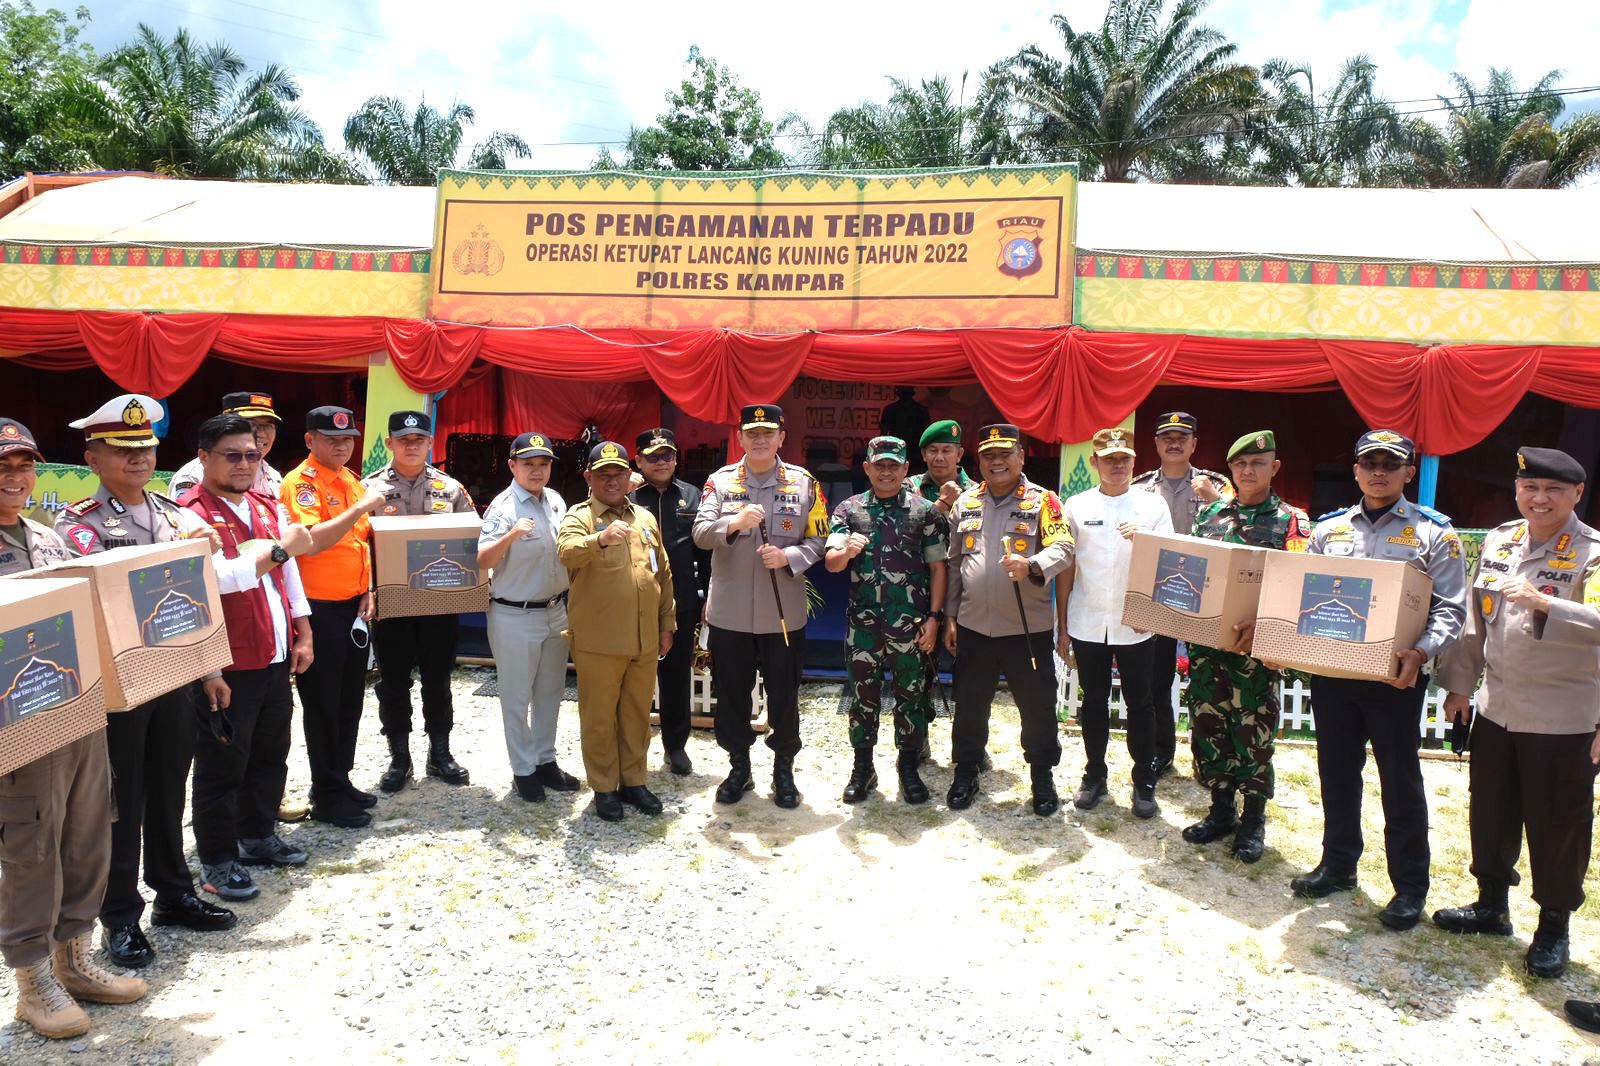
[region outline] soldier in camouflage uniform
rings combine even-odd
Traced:
[[[1212,806],[1205,818],[1183,830],[1183,838],[1192,843],[1209,843],[1234,830],[1233,854],[1245,863],[1257,862],[1263,853],[1265,805],[1274,792],[1272,758],[1279,717],[1279,672],[1242,653],[1191,645],[1189,683],[1186,696],[1191,722],[1191,746],[1197,780],[1212,791]],[[1274,433],[1263,431],[1244,435],[1230,447],[1227,459],[1238,494],[1205,504],[1194,519],[1194,535],[1208,539],[1281,550],[1304,551],[1311,527],[1307,513],[1282,501],[1271,489],[1271,479],[1279,468]],[[1243,626],[1236,647],[1249,648],[1252,624]],[[1235,792],[1243,793],[1243,817],[1235,809]]]
[[[944,528],[930,502],[906,488],[907,450],[904,440],[880,435],[870,441],[864,466],[872,489],[844,500],[833,512],[824,563],[832,573],[852,567],[848,623],[849,673],[853,693],[848,726],[856,761],[842,799],[847,803],[861,803],[878,784],[872,754],[878,733],[882,679],[886,666],[892,675],[898,771],[904,800],[912,804],[924,803],[930,795],[916,770],[931,710],[922,698],[927,681],[924,658],[934,646],[943,617],[947,550]]]

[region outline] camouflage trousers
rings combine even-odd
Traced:
[[[878,739],[884,672],[888,670],[895,699],[894,710],[896,748],[918,745],[930,719],[931,704],[926,700],[927,690],[926,660],[915,644],[918,628],[914,623],[890,626],[879,623],[859,625],[852,620],[847,643],[849,679],[852,697],[848,715],[850,743],[855,748],[873,747]]]
[[[1273,796],[1275,780],[1271,763],[1280,713],[1278,697],[1279,673],[1246,656],[1191,645],[1188,687],[1185,700],[1190,710],[1191,746],[1197,782],[1210,789],[1235,787],[1247,795]]]

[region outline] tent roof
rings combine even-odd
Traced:
[[[1457,262],[1600,262],[1600,190],[1360,190],[1085,183],[1080,188],[1076,243],[1085,251],[1151,254]],[[420,249],[431,247],[436,190],[426,187],[350,186],[178,180],[122,176],[44,192],[0,219],[0,240],[63,244],[244,245]]]

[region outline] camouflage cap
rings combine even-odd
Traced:
[[[869,442],[867,450],[867,462],[875,462],[887,459],[902,464],[907,462],[907,444],[900,438],[886,435],[875,437]]]
[[[1270,429],[1246,434],[1232,443],[1226,457],[1229,462],[1241,455],[1269,453],[1276,451],[1275,435]]]

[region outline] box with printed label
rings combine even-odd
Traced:
[[[1273,551],[1267,559],[1251,655],[1258,659],[1321,676],[1384,681],[1398,676],[1398,653],[1413,647],[1426,628],[1432,589],[1431,579],[1418,568],[1405,562]]]
[[[117,548],[16,575],[19,579],[78,577],[90,580],[97,612],[97,636],[108,712],[129,710],[231,665],[232,661],[209,540],[193,539],[152,545]]]
[[[1213,648],[1231,649],[1239,638],[1236,627],[1254,621],[1267,549],[1182,535],[1139,531],[1134,534],[1122,621],[1133,628]]]
[[[488,609],[489,572],[477,564],[478,538],[483,523],[477,514],[470,512],[408,516],[372,516],[376,617],[380,619],[479,612]]]
[[[101,728],[105,725],[105,694],[101,676],[94,603],[90,581],[58,578],[23,582],[0,578],[0,703],[0,775],[8,774]]]

